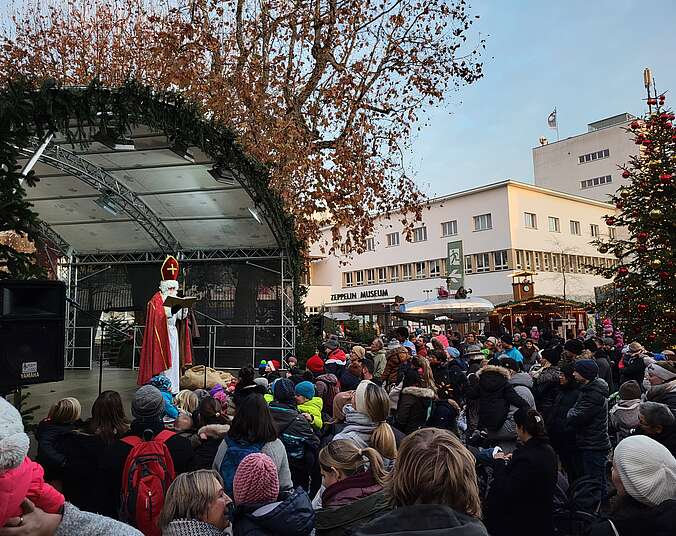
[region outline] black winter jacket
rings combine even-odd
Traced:
[[[281,501],[265,505],[258,504],[254,505],[246,504],[237,506],[234,511],[233,536],[305,536],[310,534],[314,528],[315,514],[310,499],[304,490],[297,488]]]
[[[559,379],[560,372],[558,367],[551,366],[541,370],[537,377],[534,379],[533,392],[537,408],[541,415],[547,420],[552,410],[553,405],[559,391],[560,384]]]
[[[65,436],[78,428],[82,425],[81,421],[65,424],[55,424],[49,419],[45,419],[40,422],[36,431],[36,438],[38,442],[37,460],[44,469],[45,473],[45,480],[62,480],[64,467],[66,463],[66,458],[63,446],[63,440]]]
[[[353,535],[358,536],[385,536],[389,535],[404,536],[488,536],[485,526],[479,520],[444,505],[426,504],[399,507],[384,515],[379,517],[357,530]]]
[[[620,369],[620,385],[630,380],[635,380],[641,386],[644,378],[645,368],[644,358],[643,354],[635,354],[630,356],[627,354],[623,359],[624,367]]]
[[[439,400],[434,402],[432,412],[426,426],[449,430],[457,436],[459,435],[457,424],[457,421],[459,414],[455,407],[450,404],[447,400]]]
[[[593,354],[599,368],[599,372],[598,376],[608,384],[610,393],[614,393],[616,389],[615,389],[611,365],[611,360],[610,355],[603,347]]]
[[[109,501],[115,512],[112,517],[117,518],[117,511],[119,506],[122,476],[126,460],[132,449],[128,444],[118,440],[107,447],[102,454],[101,464],[103,473],[103,479],[99,484],[104,487]],[[193,456],[193,450],[189,440],[181,436],[175,434],[164,442],[168,448],[173,460],[176,475],[189,471],[191,467]],[[155,435],[164,429],[162,421],[145,422],[136,420],[131,423],[130,432],[123,437],[131,435],[142,437],[144,430],[149,429],[153,431]]]
[[[304,459],[305,454],[308,450],[315,454],[319,448],[320,441],[309,422],[298,412],[295,406],[278,402],[270,402],[270,408],[271,414],[280,439],[285,446],[289,461]]]
[[[467,387],[466,396],[470,399],[479,399],[479,428],[491,431],[495,431],[500,429],[508,416],[510,405],[520,408],[529,408],[527,401],[517,394],[513,385],[509,383],[509,375],[507,369],[498,366],[488,365],[477,373],[479,381]]]
[[[648,535],[653,536],[673,536],[676,525],[676,500],[668,500],[655,507],[650,507],[642,504],[626,495],[617,505],[614,512],[609,517],[620,536]],[[608,521],[603,521],[591,527],[588,536],[615,536],[615,532]]]
[[[608,386],[604,380],[597,378],[579,388],[579,397],[576,403],[568,412],[566,420],[568,425],[576,429],[576,439],[575,444],[578,449],[589,450],[608,451],[611,447],[608,430]]]
[[[532,438],[514,452],[511,461],[507,464],[498,460],[494,465],[493,480],[486,502],[485,521],[491,536],[537,536],[553,534],[553,500],[558,474],[558,463],[556,454],[545,439]],[[515,506],[509,498],[528,497],[528,509],[527,520],[524,519],[524,512]]]
[[[549,414],[545,419],[546,429],[552,446],[558,452],[566,450],[573,450],[575,447],[575,430],[567,422],[567,416],[569,411],[575,404],[579,397],[579,385],[573,381],[565,385],[561,385]]]
[[[411,386],[403,389],[399,398],[395,420],[395,426],[402,432],[407,435],[425,426],[431,411],[432,403],[435,397],[435,393],[433,389]]]

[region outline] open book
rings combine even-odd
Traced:
[[[188,308],[192,308],[198,299],[197,297],[187,297],[167,296],[163,304],[164,306],[169,307]]]

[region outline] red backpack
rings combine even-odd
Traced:
[[[121,439],[133,448],[127,457],[122,477],[120,519],[137,528],[146,536],[160,536],[160,530],[158,526],[158,519],[164,503],[164,498],[170,485],[175,478],[174,464],[169,450],[165,443],[174,433],[168,430],[162,430],[153,439],[144,440],[136,436],[129,436]]]

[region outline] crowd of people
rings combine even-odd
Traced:
[[[134,394],[130,419],[118,393],[105,390],[95,401],[87,421],[77,398],[57,400],[37,429],[37,460],[28,458],[29,442],[18,411],[0,397],[0,536],[84,534],[195,536],[228,534],[241,535],[514,535],[589,534],[593,536],[672,535],[676,521],[676,362],[672,350],[650,353],[637,342],[626,345],[585,333],[565,341],[544,333],[535,338],[520,334],[492,337],[440,332],[412,334],[402,326],[387,337],[377,337],[370,346],[350,345],[330,336],[301,367],[294,357],[285,364],[266,360],[258,369],[243,367],[232,384],[171,394],[171,383],[165,376],[156,376]]]

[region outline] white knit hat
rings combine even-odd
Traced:
[[[28,454],[29,446],[29,439],[24,430],[21,415],[15,407],[2,397],[0,397],[0,473],[19,466]]]
[[[620,479],[627,493],[636,500],[648,506],[657,506],[667,500],[676,498],[676,459],[665,446],[646,436],[639,435],[629,437],[621,441],[614,450],[614,465],[619,474]]]
[[[358,412],[363,414],[367,414],[366,405],[366,390],[369,384],[374,383],[368,380],[362,380],[357,387],[354,397],[354,409]]]

